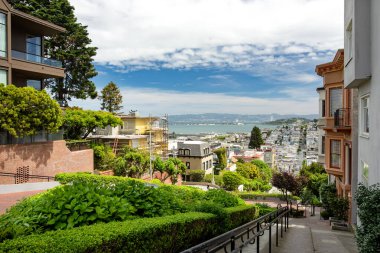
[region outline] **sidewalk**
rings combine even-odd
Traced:
[[[308,212],[307,218],[289,218],[289,229],[279,241],[279,247],[272,246],[272,252],[277,253],[310,253],[314,252],[321,253],[356,253],[358,252],[354,236],[354,234],[350,232],[331,230],[330,226],[328,221],[323,221],[319,219],[319,210],[316,210],[316,216],[312,216],[312,218]]]

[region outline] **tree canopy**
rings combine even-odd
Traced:
[[[97,96],[96,87],[91,78],[97,75],[93,63],[93,58],[96,54],[97,48],[90,46],[91,40],[88,34],[87,27],[78,22],[74,14],[74,7],[70,5],[69,0],[44,0],[40,1],[32,0],[8,0],[14,8],[22,11],[65,28],[66,32],[57,35],[52,37],[47,37],[44,41],[44,47],[45,54],[54,59],[62,61],[66,76],[64,79],[49,79],[46,84],[50,88],[54,95],[54,97],[64,105],[67,105],[67,101],[73,98],[85,99],[89,97],[94,98]]]
[[[292,192],[296,190],[298,185],[297,186],[297,182],[295,176],[290,173],[286,172],[276,172],[278,173],[274,173],[272,179],[272,185],[282,191],[283,195],[287,198],[288,194],[288,192]]]
[[[123,108],[122,103],[122,96],[120,92],[120,90],[116,84],[112,82],[110,82],[103,88],[101,92],[101,96],[99,98],[101,101],[101,110],[104,110],[116,114],[114,113],[119,113],[122,108]]]
[[[84,139],[92,132],[97,128],[104,128],[108,126],[112,126],[114,127],[122,124],[122,120],[119,118],[108,112],[100,111],[84,110],[76,108],[67,108],[64,113],[64,122],[63,126],[64,130],[64,137],[67,139]]]
[[[256,159],[254,160],[252,160],[251,163],[254,164],[257,168],[258,169],[260,178],[266,183],[269,183],[272,177],[272,169],[263,161]]]
[[[237,163],[237,167],[236,172],[240,174],[242,176],[248,179],[253,179],[258,178],[259,174],[258,168],[255,165],[251,163]]]
[[[162,161],[160,157],[156,157],[156,158],[153,164],[153,170],[161,173],[161,177],[160,181],[165,183],[166,179],[170,178],[172,182],[174,185],[177,181],[178,175],[183,174],[186,170],[186,166],[180,159],[176,158],[170,158],[165,161]]]
[[[50,96],[44,91],[39,91],[31,87],[25,87],[19,88],[12,85],[5,86],[0,83],[0,128],[9,132],[12,136],[17,137],[27,136],[36,134],[39,131],[44,130],[50,132],[56,132],[62,124],[62,112],[57,102],[50,98]]]
[[[138,178],[145,173],[149,171],[149,156],[148,152],[135,149],[127,146],[124,149],[121,155],[117,157],[116,165],[114,171],[115,175],[120,176],[124,176]]]
[[[219,163],[216,166],[216,168],[225,169],[227,166],[227,153],[226,148],[222,147],[212,151],[217,155]]]
[[[261,130],[256,126],[254,126],[251,132],[251,135],[249,144],[249,148],[256,149],[260,148],[261,145],[264,144],[261,133]]]

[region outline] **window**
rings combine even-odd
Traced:
[[[27,85],[28,87],[32,87],[36,89],[37,90],[41,90],[42,88],[42,84],[41,80],[27,80]]]
[[[369,167],[367,163],[362,161],[361,160],[362,166],[362,181],[365,186],[368,186],[368,181],[369,171]]]
[[[322,136],[322,143],[321,150],[321,154],[325,154],[325,136]]]
[[[343,100],[342,102],[343,98],[342,88],[334,88],[330,89],[330,115],[328,116],[333,117],[334,115],[335,111],[342,108]]]
[[[339,140],[331,140],[330,143],[330,165],[331,167],[340,168],[341,166],[341,141]]]
[[[38,36],[28,35],[26,41],[26,46],[27,60],[33,61],[36,62],[41,62],[42,50],[42,45],[41,47],[42,42],[41,37]]]
[[[190,150],[189,149],[185,149],[184,151],[184,155],[190,156]]]
[[[7,71],[5,70],[0,69],[0,83],[7,85],[8,81],[7,83]]]
[[[364,96],[366,97],[361,98],[361,125],[362,133],[367,134],[369,134],[369,96]]]
[[[0,12],[0,57],[6,57],[7,55],[7,17],[5,14]]]
[[[324,117],[325,117],[325,100],[322,100],[321,107],[321,116]]]
[[[190,162],[186,162],[186,165],[187,169],[190,169]]]

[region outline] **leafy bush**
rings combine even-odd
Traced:
[[[236,193],[236,195],[243,199],[250,200],[270,198],[275,198],[284,199],[282,194],[273,193],[259,192],[239,192],[241,193]],[[288,198],[292,200],[300,200],[300,198],[296,196],[289,195]]]
[[[94,161],[95,169],[103,171],[106,170],[113,170],[116,164],[115,163],[115,155],[112,151],[111,147],[108,145],[100,144],[96,144],[94,143],[90,145],[94,152]]]
[[[219,186],[223,187],[224,183],[223,185],[223,178],[221,174],[217,175],[214,175],[215,184]],[[205,174],[204,181],[207,182],[211,183],[212,181],[212,174],[207,174],[206,176]]]
[[[220,189],[211,189],[206,192],[204,199],[211,201],[215,203],[219,203],[220,204],[224,207],[233,207],[239,205],[239,198],[236,196],[229,193],[224,190]]]
[[[320,189],[320,193],[322,205],[326,212],[326,215],[329,215],[330,217],[334,217],[341,220],[347,220],[348,218],[349,201],[345,198],[337,196],[336,193],[336,187],[333,183],[329,185],[323,184]]]
[[[205,172],[204,170],[189,170],[188,174],[189,172],[190,181],[195,182],[202,182],[204,180]]]
[[[276,208],[271,207],[267,204],[263,203],[257,203],[255,206],[258,208],[259,212],[259,216],[263,216],[276,210]]]
[[[328,211],[324,210],[320,212],[320,216],[325,220],[328,220],[331,215]]]
[[[221,224],[215,215],[204,213],[188,213],[156,218],[145,218],[122,222],[117,222],[103,223],[66,230],[51,231],[40,235],[32,235],[12,240],[8,240],[0,244],[0,252],[34,252],[38,253],[71,252],[167,252],[178,252],[252,220],[257,217],[257,209],[253,206],[240,206],[225,209],[229,222],[226,224]]]
[[[122,177],[118,176],[112,176],[96,175],[86,172],[80,172],[78,173],[61,173],[56,175],[55,177],[55,181],[57,181],[62,184],[67,184],[76,182],[79,183],[84,183],[89,182],[96,183],[102,185],[115,185],[115,184],[127,182],[132,181],[137,181],[145,183],[145,181],[140,179]]]
[[[255,159],[250,162],[255,165],[257,168],[259,172],[259,177],[267,184],[269,183],[272,177],[272,169],[263,161]]]
[[[367,188],[363,184],[359,184],[355,197],[358,205],[358,215],[361,223],[358,227],[356,234],[356,239],[360,252],[365,253],[378,253],[380,248],[380,186],[380,182]]]
[[[237,190],[238,186],[244,184],[245,180],[241,175],[235,172],[232,172],[228,171],[223,174],[223,182],[226,189],[229,190],[234,191],[232,190]]]
[[[254,164],[250,163],[241,163],[239,162],[236,164],[237,166],[236,172],[245,178],[249,179],[253,179],[258,178],[259,174],[259,172],[257,168]]]

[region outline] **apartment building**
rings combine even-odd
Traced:
[[[0,0],[0,83],[7,84],[13,84],[19,87],[31,86],[39,90],[43,89],[43,80],[50,78],[62,78],[65,76],[64,69],[61,62],[57,60],[46,57],[45,58],[43,44],[45,36],[52,36],[65,31],[64,28],[22,12],[14,9],[4,0]]]
[[[325,113],[326,99],[325,92],[326,94],[324,87],[319,87],[318,89],[317,87],[317,92],[319,95],[319,117],[317,122],[318,134],[318,157],[317,162],[323,166],[325,166],[325,140],[326,138],[324,129],[326,125],[325,118]]]
[[[324,131],[321,140],[324,150],[321,146],[321,150],[325,155],[325,168],[330,177],[331,182],[335,179],[338,195],[350,198],[352,198],[351,192],[352,154],[351,123],[352,114],[351,108],[353,97],[352,91],[344,88],[344,50],[340,48],[337,52],[332,62],[327,63],[316,66],[316,73],[323,78],[323,90],[319,88],[319,92],[324,92],[324,100],[322,99],[320,104],[322,113],[319,125]]]
[[[353,180],[357,183],[362,183],[369,186],[380,182],[380,156],[378,155],[380,150],[380,134],[377,130],[380,125],[380,115],[378,111],[380,107],[380,47],[380,1],[376,0],[345,0],[344,27],[344,42],[346,53],[344,58],[345,72],[344,86],[357,93],[357,99],[354,103],[355,113],[355,118],[353,121],[353,153],[352,162],[357,169],[353,170]],[[356,205],[353,201],[352,223],[356,223]],[[353,184],[353,191],[356,191],[356,184]]]
[[[201,141],[185,141],[183,142],[178,142],[177,144],[178,152],[177,157],[186,164],[188,170],[204,170],[206,174],[211,174],[213,171],[213,154],[210,147],[209,143]]]
[[[97,129],[93,135],[89,136],[89,139],[97,139],[112,146],[115,150],[119,150],[125,145],[136,148],[147,150],[151,149],[153,153],[166,157],[168,153],[168,120],[167,116],[161,117],[141,117],[136,111],[127,115],[119,115],[124,125],[113,127],[109,126],[104,129]]]
[[[12,84],[18,87],[24,87],[29,86],[39,90],[43,89],[43,80],[51,78],[65,78],[65,73],[61,62],[44,56],[44,37],[51,36],[67,31],[64,28],[14,9],[4,0],[0,0],[0,83],[7,85]],[[60,172],[93,172],[93,151],[90,149],[75,151],[70,150],[63,139],[62,132],[57,134],[50,134],[42,131],[35,135],[18,138],[13,137],[5,131],[0,130],[0,184],[24,183],[44,180],[35,176],[53,176]]]

